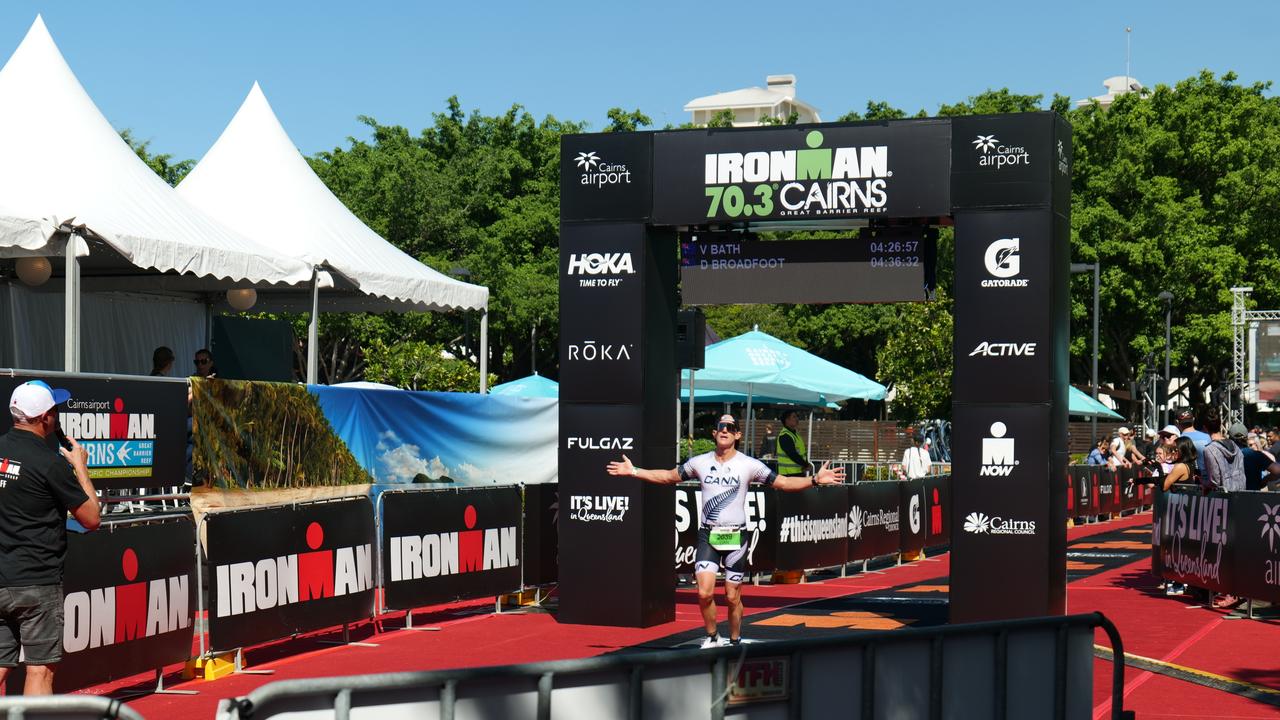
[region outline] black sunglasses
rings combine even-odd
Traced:
[[[718,431],[727,430],[730,432],[737,432],[738,428],[737,424],[733,423],[722,422],[717,424],[716,429]]]
[[[208,358],[195,358],[193,362],[197,365],[206,365],[211,363],[211,360]]]

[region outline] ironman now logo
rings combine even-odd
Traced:
[[[990,426],[990,437],[983,438],[981,452],[982,465],[978,476],[989,477],[1006,477],[1011,475],[1013,468],[1019,463],[1015,458],[1015,442],[1013,438],[1005,438],[1007,431],[1005,423],[997,421]]]
[[[986,288],[1001,287],[1027,287],[1027,279],[1016,277],[1021,273],[1020,260],[1020,239],[1015,237],[998,239],[990,244],[984,254],[984,263],[986,271],[991,277],[982,281],[981,286]]]
[[[814,129],[805,135],[805,148],[746,152],[707,153],[704,157],[704,183],[708,201],[707,217],[814,217],[837,215],[882,213],[887,211],[887,178],[893,177],[888,162],[888,147],[884,145],[824,148],[824,134]]]

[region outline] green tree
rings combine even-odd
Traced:
[[[149,167],[167,183],[171,186],[176,186],[191,170],[195,166],[195,162],[192,158],[174,162],[172,154],[157,154],[150,151],[150,140],[140,141],[133,137],[132,131],[127,128],[120,131],[120,136],[138,156]]]
[[[910,305],[910,311],[900,311],[896,321],[878,352],[879,381],[892,389],[895,395],[889,406],[892,416],[899,420],[910,421],[928,418],[951,418],[951,383],[953,371],[953,344],[954,328],[951,298],[940,289],[936,300],[929,303]]]
[[[617,106],[606,111],[610,123],[603,132],[633,132],[642,127],[652,126],[652,119],[638,109],[628,112]]]
[[[1232,72],[1217,78],[1207,70],[1172,87],[1161,85],[1148,93],[1122,95],[1106,110],[1094,104],[1070,113],[1074,137],[1072,227],[1073,260],[1102,264],[1100,376],[1123,389],[1152,363],[1162,368],[1164,337],[1164,305],[1156,298],[1164,289],[1174,294],[1172,357],[1174,375],[1188,377],[1193,397],[1200,398],[1228,377],[1232,347],[1229,312],[1232,286],[1252,285],[1258,307],[1276,307],[1280,300],[1280,153],[1280,99],[1269,95],[1270,83],[1238,84]],[[1091,307],[1090,280],[1081,276],[1073,282],[1073,375],[1084,378]]]

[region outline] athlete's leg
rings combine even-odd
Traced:
[[[715,569],[696,572],[695,576],[698,590],[699,606],[702,614],[707,635],[715,635],[718,631],[714,593],[716,583],[717,573]]]
[[[746,537],[744,533],[743,546],[727,555],[724,562],[725,570],[725,593],[728,610],[729,630],[729,637],[732,642],[741,639],[741,623],[743,612],[743,606],[741,600],[741,588],[747,563],[747,554]]]

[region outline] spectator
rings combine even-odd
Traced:
[[[159,346],[153,352],[153,366],[149,376],[167,376],[172,367],[175,357],[174,352],[169,348],[165,346]]]
[[[911,433],[912,446],[904,450],[902,461],[903,471],[907,479],[925,478],[929,473],[931,460],[929,453],[922,445],[922,436],[918,433]]]
[[[1167,475],[1171,470],[1176,457],[1176,440],[1182,434],[1176,425],[1168,425],[1158,433],[1159,438],[1155,453],[1155,459],[1161,466],[1162,474]]]
[[[1158,438],[1158,432],[1153,428],[1145,428],[1142,439],[1135,439],[1135,445],[1145,459],[1153,458],[1156,449]]]
[[[1221,421],[1216,410],[1211,408],[1205,415],[1205,429],[1210,432],[1211,441],[1204,449],[1204,463],[1206,471],[1201,478],[1201,484],[1206,491],[1223,490],[1230,492],[1241,491],[1246,488],[1245,467],[1242,454],[1236,444],[1221,432]],[[1243,425],[1237,424],[1238,428],[1243,431]]]
[[[1197,451],[1197,470],[1203,476],[1205,471],[1203,451],[1211,439],[1208,433],[1204,432],[1202,422],[1205,409],[1198,413],[1189,408],[1181,408],[1176,415],[1176,422],[1183,436],[1187,437],[1195,444]]]
[[[1126,454],[1126,458],[1131,466],[1136,466],[1146,464],[1148,450],[1140,448],[1138,440],[1132,432],[1125,438]]]
[[[1229,433],[1231,438],[1239,448],[1243,456],[1245,479],[1245,490],[1260,491],[1265,487],[1264,477],[1273,474],[1280,473],[1280,463],[1277,463],[1266,453],[1248,446],[1246,439],[1248,432],[1244,425],[1240,423],[1236,423],[1231,426]]]
[[[770,459],[774,457],[777,451],[777,437],[771,424],[766,424],[764,432],[764,436],[760,444],[759,453],[760,458]]]
[[[216,377],[217,370],[210,351],[202,348],[195,353],[194,360],[196,375],[203,378]]]
[[[1275,458],[1280,459],[1280,427],[1274,427],[1267,431],[1267,440],[1269,444],[1267,451]]]
[[[1099,438],[1095,446],[1090,452],[1086,460],[1086,464],[1100,466],[1109,464],[1109,458],[1108,460],[1110,440],[1106,438]]]
[[[784,476],[805,476],[810,474],[811,464],[807,458],[805,444],[796,431],[799,424],[799,413],[795,410],[788,410],[783,413],[781,420],[784,426],[778,433],[777,446],[778,474]]]
[[[1176,484],[1188,485],[1196,483],[1197,450],[1192,440],[1182,435],[1175,440],[1174,459],[1172,469],[1166,474],[1161,487],[1163,491],[1168,491]],[[1169,581],[1165,587],[1166,595],[1173,596],[1183,595],[1187,589],[1185,584]]]
[[[1117,431],[1117,436],[1110,442],[1109,457],[1109,464],[1113,470],[1122,467],[1129,467],[1130,463],[1126,457],[1128,449],[1129,438],[1131,434],[1130,429],[1122,426]]]

